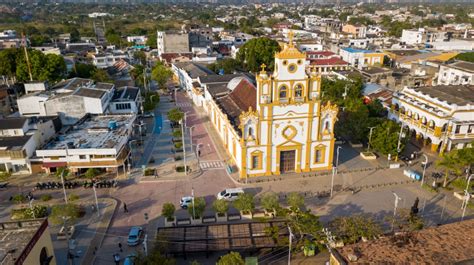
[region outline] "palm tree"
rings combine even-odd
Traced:
[[[445,176],[444,180],[443,187],[446,187],[448,183],[448,178],[450,170],[451,171],[453,171],[455,175],[459,175],[460,174],[462,170],[459,166],[459,160],[455,152],[449,152],[451,153],[446,153],[442,156],[441,160],[436,161],[436,166],[444,169],[445,171]]]

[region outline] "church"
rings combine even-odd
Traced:
[[[192,93],[198,93],[203,98],[201,103],[219,134],[224,145],[234,161],[227,161],[239,169],[240,178],[244,179],[252,177],[267,176],[296,172],[307,172],[331,169],[332,165],[334,149],[334,125],[337,119],[338,107],[330,102],[323,104],[321,97],[321,76],[314,72],[308,72],[305,68],[306,55],[296,48],[290,35],[290,40],[281,51],[275,54],[275,67],[272,73],[267,72],[264,65],[256,77],[256,85],[244,77],[237,77],[226,83],[225,89],[221,86],[219,91],[229,91],[220,95],[216,85],[209,84],[202,90],[194,89]]]

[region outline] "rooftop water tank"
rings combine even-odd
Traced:
[[[115,130],[118,126],[116,121],[112,120],[110,122],[109,120],[108,126],[110,130]]]

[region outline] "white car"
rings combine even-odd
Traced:
[[[182,197],[180,201],[180,206],[182,209],[186,209],[193,204],[192,203],[193,198],[190,196],[184,196],[186,197]]]
[[[237,199],[239,195],[244,193],[244,190],[241,188],[234,188],[232,189],[226,189],[216,195],[217,199],[220,200],[233,201]]]

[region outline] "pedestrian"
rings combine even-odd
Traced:
[[[122,245],[121,243],[118,243],[119,248],[120,252],[123,252]]]
[[[120,263],[120,254],[116,253],[113,255],[114,260],[116,265],[119,265]]]
[[[130,211],[128,211],[126,203],[123,204],[124,212],[124,213],[128,213]]]
[[[198,157],[202,156],[201,155],[201,150],[198,150]]]

